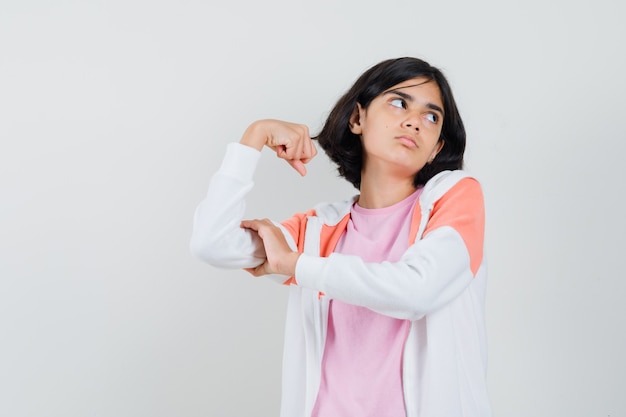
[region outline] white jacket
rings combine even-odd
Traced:
[[[486,337],[484,316],[486,271],[483,249],[484,227],[484,207],[480,184],[461,170],[441,172],[426,184],[413,214],[409,247],[399,262],[365,263],[359,257],[333,253],[334,246],[345,227],[353,200],[320,205],[307,213],[299,214],[279,225],[291,247],[302,252],[296,267],[295,279],[282,276],[269,276],[272,280],[290,285],[284,345],[281,417],[310,417],[316,398],[321,378],[321,365],[327,327],[329,299],[335,298],[345,302],[366,307],[382,314],[411,321],[411,327],[405,343],[403,358],[403,386],[407,417],[490,417],[491,413],[486,387]],[[255,149],[233,142],[228,147],[223,163],[212,179],[206,197],[196,209],[191,245],[192,253],[214,266],[229,268],[253,267],[263,262],[265,257],[262,243],[256,234],[239,227],[245,210],[245,197],[253,185],[253,176],[260,154]]]

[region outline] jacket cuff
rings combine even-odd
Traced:
[[[254,173],[261,155],[261,152],[251,147],[236,142],[228,143],[225,155],[219,170],[220,173],[246,182],[252,181]]]
[[[325,276],[323,272],[328,262],[328,258],[309,255],[302,253],[298,259],[296,266],[295,276],[297,285],[307,288],[320,291],[324,291],[322,277]]]

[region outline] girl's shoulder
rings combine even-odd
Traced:
[[[466,185],[464,186],[480,189],[480,182],[474,175],[467,171],[463,170],[450,170],[440,172],[432,178],[425,184],[424,189],[420,197],[420,201],[422,205],[430,205],[443,197],[448,192],[458,184],[460,186]]]

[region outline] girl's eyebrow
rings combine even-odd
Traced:
[[[383,93],[383,95],[391,94],[395,94],[403,98],[409,102],[415,102],[414,98],[410,95],[401,91],[398,90],[400,89],[392,89],[394,90],[389,90]],[[442,114],[442,115],[445,114],[442,108],[439,106],[433,103],[427,103],[426,106],[427,107]],[[410,87],[412,86],[408,86],[404,87],[399,87],[401,88],[405,88]]]

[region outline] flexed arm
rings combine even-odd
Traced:
[[[285,160],[302,175],[306,174],[305,165],[318,153],[310,138],[307,126],[275,120],[261,120],[253,123],[246,129],[239,143],[230,143],[220,169],[212,177],[207,194],[195,211],[193,230],[190,245],[191,252],[199,258],[215,266],[229,268],[252,268],[262,264],[266,258],[262,243],[255,230],[241,229],[241,223],[245,210],[245,199],[253,186],[253,177],[263,146],[267,146],[275,151],[278,157]]]

